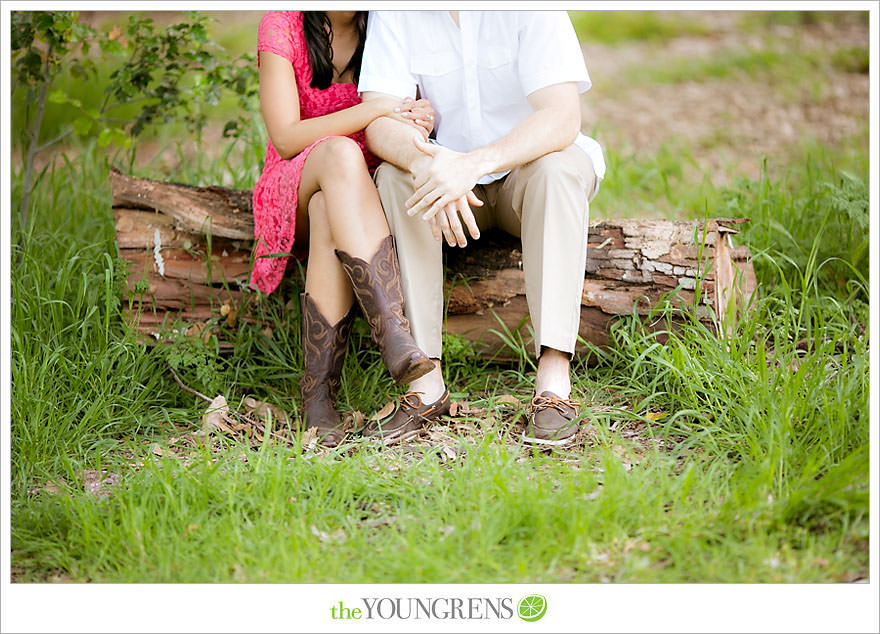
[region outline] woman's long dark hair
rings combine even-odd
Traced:
[[[303,17],[304,35],[310,58],[313,76],[311,83],[311,88],[326,89],[331,85],[334,76],[331,23],[326,12],[314,11],[303,11]],[[347,65],[340,73],[340,76],[350,69],[353,71],[354,83],[358,83],[366,33],[367,11],[357,11],[355,19],[355,24],[358,34],[358,44],[353,55]]]

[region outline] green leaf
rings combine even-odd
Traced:
[[[73,123],[73,127],[76,134],[80,136],[86,136],[92,128],[93,122],[90,118],[83,117],[76,119]]]
[[[105,53],[116,55],[124,54],[124,49],[122,45],[116,40],[112,40],[102,39],[99,43],[101,50]]]
[[[197,24],[192,27],[192,35],[194,40],[198,42],[206,42],[207,38],[207,34],[206,30],[204,26],[200,24]]]
[[[48,99],[49,103],[61,104],[66,104],[69,100],[68,96],[63,91],[59,90],[54,90],[49,94]]]
[[[112,128],[112,141],[114,144],[128,148],[131,144],[132,140],[125,132],[125,131],[119,128]]]
[[[108,146],[112,139],[113,134],[111,129],[105,127],[100,133],[97,139],[98,146],[103,148]]]
[[[77,61],[69,67],[69,71],[72,77],[81,81],[85,81],[88,77],[86,71],[84,67],[81,63]]]
[[[34,29],[32,25],[25,21],[27,15],[22,12],[12,12],[11,50],[14,51],[30,47],[34,38]]]

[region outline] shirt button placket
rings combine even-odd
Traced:
[[[473,139],[479,139],[482,145],[482,131],[480,111],[480,96],[478,79],[477,56],[477,45],[476,38],[477,30],[475,22],[476,16],[473,12],[463,11],[459,13],[462,41],[462,52],[464,65],[465,85],[465,102],[467,106],[467,116],[470,129],[469,136]]]

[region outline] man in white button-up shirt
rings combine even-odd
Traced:
[[[496,226],[522,238],[524,277],[538,360],[535,397],[531,405],[528,437],[537,442],[563,443],[576,432],[577,405],[570,397],[569,361],[577,340],[587,244],[588,206],[606,169],[599,143],[581,134],[579,95],[591,86],[579,43],[567,14],[560,11],[532,12],[378,11],[370,14],[359,87],[365,101],[379,95],[428,98],[435,110],[435,143],[425,143],[412,127],[388,117],[377,119],[367,128],[368,149],[386,161],[376,171],[376,182],[398,251],[408,318],[418,345],[437,361],[437,370],[410,384],[410,393],[394,414],[365,432],[388,437],[409,434],[448,408],[448,394],[440,371],[443,307],[442,238],[451,246],[466,246],[466,233],[478,240],[480,229]]]

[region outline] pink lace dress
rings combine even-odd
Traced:
[[[298,201],[298,189],[304,164],[311,150],[330,136],[317,141],[290,159],[281,159],[270,141],[267,146],[263,171],[253,190],[253,206],[256,246],[255,260],[250,280],[251,285],[266,293],[271,293],[278,287],[288,262],[288,256],[260,257],[273,254],[294,252],[298,257],[305,257],[305,250],[298,248],[294,251],[296,212]],[[310,87],[312,76],[309,56],[304,37],[302,13],[297,11],[270,11],[265,14],[260,23],[258,35],[258,51],[266,51],[277,54],[290,61],[294,70],[300,102],[300,116],[305,119],[326,115],[358,104],[360,100],[355,83],[331,84],[325,91]],[[366,150],[363,130],[349,136],[361,147],[371,173],[380,162]]]

